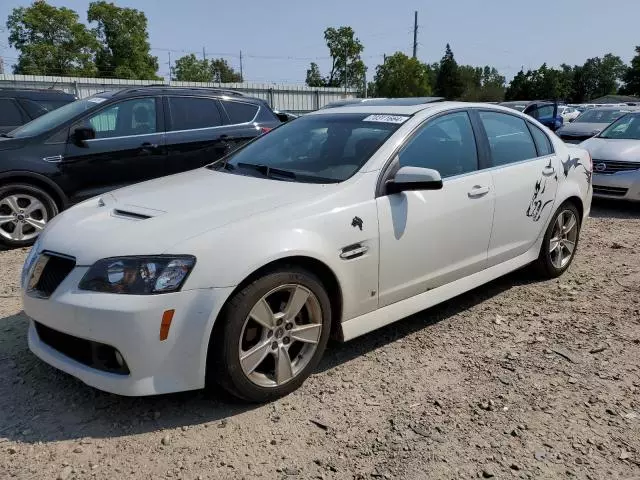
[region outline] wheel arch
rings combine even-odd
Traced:
[[[343,298],[341,286],[336,274],[326,263],[313,257],[305,255],[295,255],[282,257],[271,261],[254,270],[239,283],[228,296],[219,311],[214,322],[209,336],[206,355],[205,370],[210,363],[210,356],[212,340],[223,324],[217,320],[224,316],[229,301],[246,286],[258,278],[270,272],[283,267],[292,266],[302,268],[317,276],[327,291],[331,304],[332,323],[331,328],[331,336],[338,340],[342,340],[341,318],[342,319]]]
[[[26,171],[12,171],[8,172],[0,173],[0,186],[16,183],[32,185],[42,189],[53,198],[57,205],[59,210],[66,209],[69,203],[67,196],[57,184],[47,177],[37,173]]]

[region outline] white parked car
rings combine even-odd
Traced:
[[[574,108],[569,106],[558,106],[558,114],[562,117],[565,124],[573,121],[579,116],[581,112]]]
[[[529,116],[500,106],[444,102],[397,106],[392,99],[313,112],[279,127],[208,167],[139,184],[83,202],[51,220],[26,259],[22,277],[24,311],[32,319],[28,336],[30,349],[41,359],[99,389],[124,395],[148,395],[202,388],[211,380],[247,401],[266,401],[292,392],[315,370],[331,334],[346,341],[416,313],[533,262],[547,278],[563,274],[574,257],[582,224],[590,211],[592,162],[586,150],[568,146]]]

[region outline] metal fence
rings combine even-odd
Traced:
[[[160,84],[169,86],[188,87],[215,87],[236,90],[251,96],[266,100],[272,108],[297,113],[303,113],[316,110],[328,103],[346,98],[354,98],[358,96],[357,89],[317,88],[304,86],[257,83],[202,83],[198,82],[133,80],[96,78],[64,77],[0,74],[0,88],[19,88],[56,89],[75,94],[79,98],[84,98],[103,91],[123,89],[135,86],[156,85]]]

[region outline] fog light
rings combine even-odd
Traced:
[[[125,363],[123,358],[121,354],[117,351],[115,351],[115,359],[119,367],[124,367]]]

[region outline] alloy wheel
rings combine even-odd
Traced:
[[[271,290],[256,303],[245,320],[240,336],[239,347],[240,365],[247,378],[253,383],[262,387],[279,387],[295,378],[308,364],[316,352],[322,331],[322,311],[319,300],[313,292],[300,284],[286,284]]]
[[[574,252],[578,235],[578,222],[575,213],[570,210],[564,210],[557,216],[549,244],[549,254],[552,265],[557,269],[562,269],[570,262]]]
[[[18,193],[3,197],[0,201],[0,236],[13,241],[27,241],[37,237],[44,228],[48,220],[49,215],[43,202],[34,196],[27,194]]]

